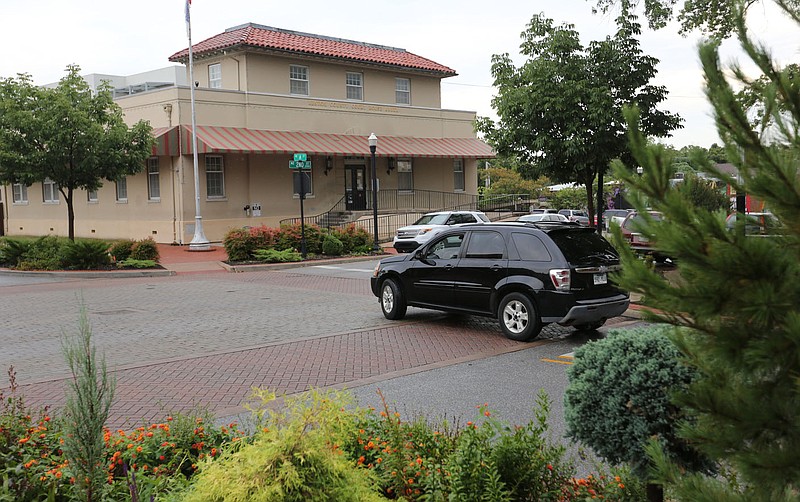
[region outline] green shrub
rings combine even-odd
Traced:
[[[125,268],[144,269],[153,268],[157,267],[157,263],[152,260],[139,260],[132,258],[128,258],[125,260],[117,263],[117,268]]]
[[[6,237],[7,238],[0,239],[0,265],[3,265],[11,267],[16,267],[23,256],[29,249],[33,242],[31,239],[22,239]]]
[[[256,249],[253,254],[255,260],[266,263],[298,262],[303,260],[301,254],[291,249],[287,249],[280,251],[273,249]]]
[[[322,253],[326,255],[333,256],[340,256],[343,252],[344,246],[341,240],[334,236],[327,233],[324,237],[322,245]]]
[[[190,490],[182,500],[191,501],[227,500],[232,501],[265,500],[295,501],[320,500],[360,502],[386,500],[376,493],[370,471],[358,468],[338,449],[354,426],[351,414],[343,411],[353,403],[343,394],[332,392],[323,394],[312,390],[308,395],[287,398],[283,408],[269,413],[252,443],[244,446],[238,451],[225,454],[219,461],[203,463]]]
[[[60,239],[54,236],[43,236],[32,241],[24,253],[18,260],[17,269],[22,270],[58,270],[62,268],[62,249],[65,245],[65,239]]]
[[[285,225],[281,226],[275,247],[279,249],[290,249],[301,250],[301,226],[299,223],[294,225]],[[322,249],[322,240],[323,236],[322,231],[317,225],[305,225],[304,234],[305,232],[306,249],[308,253],[315,254],[321,253]]]
[[[130,257],[132,249],[136,242],[132,240],[120,240],[122,241],[117,241],[111,244],[109,251],[115,261],[118,262],[124,261]]]
[[[105,241],[89,239],[82,239],[72,242],[68,242],[64,247],[62,251],[62,263],[64,268],[69,269],[86,270],[97,269],[107,267],[110,263],[110,258],[108,249],[108,245]]]
[[[612,330],[607,338],[586,344],[576,350],[574,363],[568,370],[569,383],[565,393],[565,420],[567,427],[567,435],[585,444],[612,464],[629,463],[635,474],[645,479],[649,465],[648,457],[643,448],[653,438],[684,468],[694,471],[709,469],[709,463],[677,435],[677,427],[684,414],[670,400],[671,394],[685,389],[695,377],[695,373],[679,361],[679,352],[667,335],[672,328],[664,325],[624,330]]]
[[[350,253],[359,248],[367,247],[371,250],[373,236],[364,229],[364,228],[351,223],[347,225],[344,229],[338,230],[334,230],[332,234],[341,240],[344,246],[344,253]]]
[[[151,237],[137,241],[131,248],[130,258],[138,260],[151,260],[157,262],[159,261],[159,253],[157,245]]]
[[[247,261],[253,259],[253,254],[256,249],[266,249],[275,247],[279,237],[280,231],[266,226],[260,226],[249,228],[237,228],[229,230],[226,234],[223,240],[223,245],[228,256],[228,261]]]

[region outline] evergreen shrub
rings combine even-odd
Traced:
[[[678,423],[683,417],[682,410],[670,402],[671,394],[686,389],[696,376],[696,372],[680,362],[678,350],[667,335],[672,331],[671,327],[661,325],[621,330],[611,330],[607,338],[592,342],[576,349],[574,363],[568,370],[569,383],[564,395],[567,435],[586,445],[613,464],[628,463],[636,474],[645,479],[649,463],[645,448],[648,441],[655,439],[674,460],[687,469],[695,471],[707,470],[709,463],[683,440],[678,437]]]
[[[31,239],[14,238],[6,237],[0,240],[0,265],[11,267],[16,267],[21,259],[27,252],[33,242]]]
[[[22,256],[19,257],[16,268],[20,270],[58,270],[62,268],[62,250],[65,246],[65,241],[53,236],[43,236],[32,241]]]
[[[299,223],[292,225],[282,225],[275,246],[278,249],[291,249],[300,250],[302,238],[301,226]],[[322,244],[323,234],[321,228],[315,225],[305,225],[304,234],[305,232],[306,252],[313,254],[319,254],[322,250]]]
[[[110,264],[110,260],[108,243],[104,241],[91,239],[80,239],[73,242],[67,242],[62,251],[62,257],[63,267],[67,269],[84,270],[88,270],[105,268]]]
[[[157,262],[159,261],[159,251],[156,243],[151,237],[137,241],[131,248],[130,258],[137,260],[151,260]]]
[[[326,234],[323,239],[322,248],[322,253],[329,256],[338,256],[342,255],[344,249],[344,245],[342,241],[333,235],[329,234]]]
[[[300,253],[291,249],[278,250],[274,249],[256,249],[253,254],[253,258],[258,261],[266,263],[273,263],[296,262],[302,261],[302,257]]]
[[[252,242],[249,230],[245,228],[233,228],[228,231],[224,237],[223,242],[223,246],[227,254],[229,261],[246,261],[252,258],[252,252],[255,248],[252,246]]]
[[[115,261],[118,262],[124,261],[130,257],[132,249],[135,243],[134,240],[127,239],[125,240],[116,241],[110,246],[109,252]]]

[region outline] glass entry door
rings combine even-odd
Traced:
[[[366,189],[365,178],[366,168],[362,165],[345,165],[345,201],[347,210],[366,210],[367,206],[366,201]]]

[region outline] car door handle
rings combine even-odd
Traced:
[[[502,270],[503,268],[502,266],[495,264],[490,267],[491,270],[496,272]]]
[[[449,270],[450,269],[454,268],[455,267],[451,264],[448,264],[444,266],[444,268]]]

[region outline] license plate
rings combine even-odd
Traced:
[[[607,274],[605,273],[596,273],[598,274],[593,274],[594,285],[602,285],[607,284]]]
[[[646,237],[638,235],[634,235],[633,241],[637,243],[648,243],[649,241],[650,240]]]

